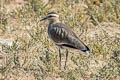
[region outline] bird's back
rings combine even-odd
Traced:
[[[48,34],[54,43],[59,46],[63,47],[67,47],[81,50],[81,51],[85,52],[89,50],[89,48],[81,41],[79,39],[76,35],[70,28],[65,25],[61,23],[51,23],[53,24],[49,24],[48,30]]]

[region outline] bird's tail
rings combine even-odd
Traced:
[[[85,45],[85,48],[81,50],[81,51],[85,52],[90,51],[89,47]]]

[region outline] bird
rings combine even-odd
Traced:
[[[48,35],[53,42],[54,44],[58,46],[59,56],[59,69],[61,69],[61,49],[66,49],[66,57],[64,67],[64,69],[66,69],[66,65],[68,60],[68,49],[70,48],[82,51],[83,52],[91,51],[90,50],[90,48],[80,40],[70,27],[69,27],[66,25],[60,22],[59,17],[59,15],[55,12],[49,12],[46,17],[43,18],[39,21],[44,21],[48,20],[49,23],[48,28]]]

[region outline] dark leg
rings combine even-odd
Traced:
[[[61,49],[59,47],[59,69],[61,69]]]
[[[66,48],[66,58],[65,62],[64,69],[66,69],[66,65],[68,58],[68,50]]]

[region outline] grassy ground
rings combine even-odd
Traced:
[[[0,51],[0,80],[120,80],[120,5],[120,0],[49,0],[1,0],[0,21],[0,46],[1,44]],[[69,50],[69,56],[66,70],[63,69],[65,58],[64,49],[62,55],[62,70],[58,70],[58,51],[56,47],[50,40],[47,34],[47,22],[40,22],[40,19],[46,15],[49,11],[56,11],[60,16],[61,22],[66,24],[72,28],[79,38],[87,44],[91,48],[90,52],[85,54],[79,51],[73,50]]]

